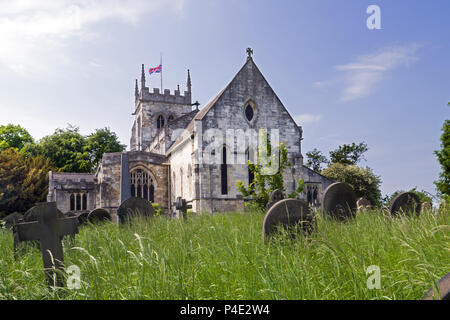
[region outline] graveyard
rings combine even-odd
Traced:
[[[109,222],[81,225],[74,239],[65,238],[62,243],[64,250],[64,264],[68,267],[75,264],[80,270],[80,281],[78,288],[71,287],[69,274],[64,276],[67,285],[60,287],[49,287],[43,270],[42,257],[39,247],[30,243],[21,243],[19,257],[15,260],[12,231],[0,230],[0,245],[3,250],[0,265],[1,284],[0,299],[296,299],[408,299],[419,300],[440,276],[448,272],[448,253],[450,214],[449,209],[437,215],[428,209],[417,216],[400,215],[394,218],[387,213],[376,210],[357,211],[355,217],[345,222],[317,217],[317,226],[314,233],[293,237],[282,229],[265,242],[261,242],[261,227],[265,216],[260,212],[241,212],[191,216],[186,219],[171,219],[161,216],[146,218],[138,217],[123,226]],[[377,265],[381,268],[380,289],[370,289],[367,284],[367,267]]]
[[[12,1],[0,5],[0,301],[35,300],[58,304],[62,302],[108,300],[116,310],[118,300],[139,300],[150,317],[162,310],[166,319],[193,319],[243,315],[243,302],[250,314],[279,319],[278,312],[288,314],[286,306],[294,307],[294,314],[304,315],[301,303],[322,300],[314,312],[322,311],[323,300],[413,300],[450,300],[450,146],[449,49],[448,0],[368,3],[364,1],[300,0],[273,1],[147,0],[112,1],[108,0]]]

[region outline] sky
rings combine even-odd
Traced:
[[[0,0],[0,125],[11,123],[25,127],[36,140],[70,124],[78,126],[82,134],[89,134],[97,128],[108,127],[118,135],[122,143],[129,145],[133,119],[135,78],[139,79],[142,62],[147,68],[157,66],[163,56],[163,85],[173,91],[179,84],[182,91],[186,90],[187,68],[191,71],[193,98],[203,106],[229,82],[245,62],[247,46],[253,49],[255,62],[292,116],[303,129],[302,153],[317,148],[327,155],[339,145],[366,142],[369,149],[360,165],[370,167],[382,180],[382,195],[399,190],[408,190],[414,187],[435,194],[434,182],[441,171],[433,151],[440,148],[440,135],[444,120],[449,118],[450,80],[450,0],[421,1],[341,0],[131,0]],[[367,9],[371,4],[379,7],[380,29],[369,29],[374,11]],[[159,74],[147,75],[147,87],[160,87]]]

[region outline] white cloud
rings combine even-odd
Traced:
[[[311,123],[320,121],[322,116],[321,115],[307,114],[300,114],[293,117],[295,122],[299,125],[303,125],[307,123]]]
[[[90,0],[0,0],[0,64],[18,73],[25,74],[35,71],[47,71],[58,61],[66,62],[71,53],[68,47],[69,40],[91,38],[96,36],[95,24],[110,20],[128,24],[136,24],[145,15],[152,11],[167,8],[177,14],[181,14],[184,7],[184,0]]]
[[[415,44],[411,45],[397,46],[386,48],[377,53],[359,57],[356,61],[343,65],[334,66],[336,70],[345,72],[343,79],[346,85],[342,93],[342,100],[346,101],[355,100],[366,96],[372,92],[376,84],[381,81],[386,73],[400,66],[407,65],[417,60],[416,52],[419,46]]]

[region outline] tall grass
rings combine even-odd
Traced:
[[[65,288],[56,290],[47,288],[42,267],[42,258],[38,249],[28,246],[18,261],[14,260],[12,233],[4,230],[0,231],[0,245],[2,249],[0,264],[0,299],[420,299],[435,281],[450,271],[450,211],[437,216],[430,212],[424,212],[418,217],[401,217],[393,219],[374,211],[357,213],[356,218],[344,223],[319,219],[317,231],[309,237],[300,236],[293,239],[282,233],[263,245],[261,237],[263,215],[256,213],[232,213],[194,216],[185,221],[160,217],[147,220],[135,220],[131,225],[117,226],[111,223],[81,227],[74,243],[64,242],[65,266],[76,265],[81,269],[81,288],[77,290]],[[368,289],[366,270],[369,265],[379,265],[381,273],[381,289]]]

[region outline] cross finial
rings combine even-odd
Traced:
[[[253,52],[253,51],[250,47],[246,49],[246,51],[248,55],[247,59],[251,59]]]

